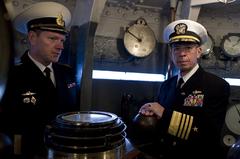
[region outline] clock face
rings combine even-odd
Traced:
[[[144,57],[148,55],[152,52],[155,47],[156,41],[154,33],[149,26],[144,23],[138,21],[137,23],[126,29],[126,31],[124,35],[124,45],[130,54],[137,57]]]
[[[224,37],[221,43],[221,46],[224,54],[229,57],[239,57],[240,55],[240,35],[238,34],[229,34],[225,36]]]
[[[240,104],[236,104],[231,106],[230,106],[228,110],[227,111],[225,118],[225,122],[228,129],[232,132],[237,135],[240,135]]]

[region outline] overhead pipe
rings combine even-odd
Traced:
[[[170,11],[171,9],[170,15],[171,13],[170,18],[171,16],[170,22],[172,22],[176,20],[176,14],[179,4],[179,0],[170,0]],[[167,79],[173,76],[173,71],[175,66],[174,66],[173,62],[169,59],[169,61],[167,69],[166,79]]]

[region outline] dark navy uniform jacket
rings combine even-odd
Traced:
[[[22,151],[25,151],[29,153],[36,151],[43,148],[43,137],[45,125],[54,119],[58,115],[65,112],[76,111],[79,109],[76,102],[77,96],[78,87],[72,69],[68,66],[56,63],[52,65],[54,72],[56,83],[56,88],[50,80],[46,78],[39,68],[31,61],[26,52],[22,58],[21,64],[15,66],[11,72],[9,79],[8,86],[2,101],[2,112],[6,118],[6,123],[9,127],[5,129],[13,135],[16,134],[22,134]]]
[[[226,81],[210,73],[206,72],[200,67],[189,79],[183,86],[180,91],[176,90],[177,76],[175,76],[163,82],[160,88],[160,91],[157,99],[160,104],[165,107],[165,111],[161,120],[160,138],[162,146],[158,152],[162,152],[165,158],[181,157],[188,158],[207,158],[211,157],[218,158],[218,155],[224,158],[221,149],[221,131],[223,124],[230,94],[230,86]]]

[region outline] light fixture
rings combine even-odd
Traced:
[[[133,81],[137,81],[154,82],[162,82],[166,80],[166,76],[165,76],[161,74],[153,74],[145,73],[127,72],[114,71],[100,70],[93,70],[92,74],[92,78],[95,79],[115,80],[120,80]],[[224,79],[232,86],[240,86],[240,79],[234,78],[222,78]],[[0,92],[1,94],[1,90],[0,88]]]
[[[227,3],[231,3],[237,1],[235,0],[218,0],[219,2],[227,4]]]
[[[115,80],[119,80],[136,81],[140,81],[157,82],[163,82],[165,80],[165,76],[161,74],[152,74],[146,73],[128,72],[112,71],[102,70],[93,70],[92,74],[92,78],[95,79],[102,79]]]

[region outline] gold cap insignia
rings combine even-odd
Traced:
[[[58,16],[56,20],[57,25],[59,25],[63,27],[65,26],[65,22],[64,22],[62,14],[58,15]]]
[[[180,23],[176,25],[174,29],[176,34],[185,34],[187,30],[187,25],[183,23]]]

